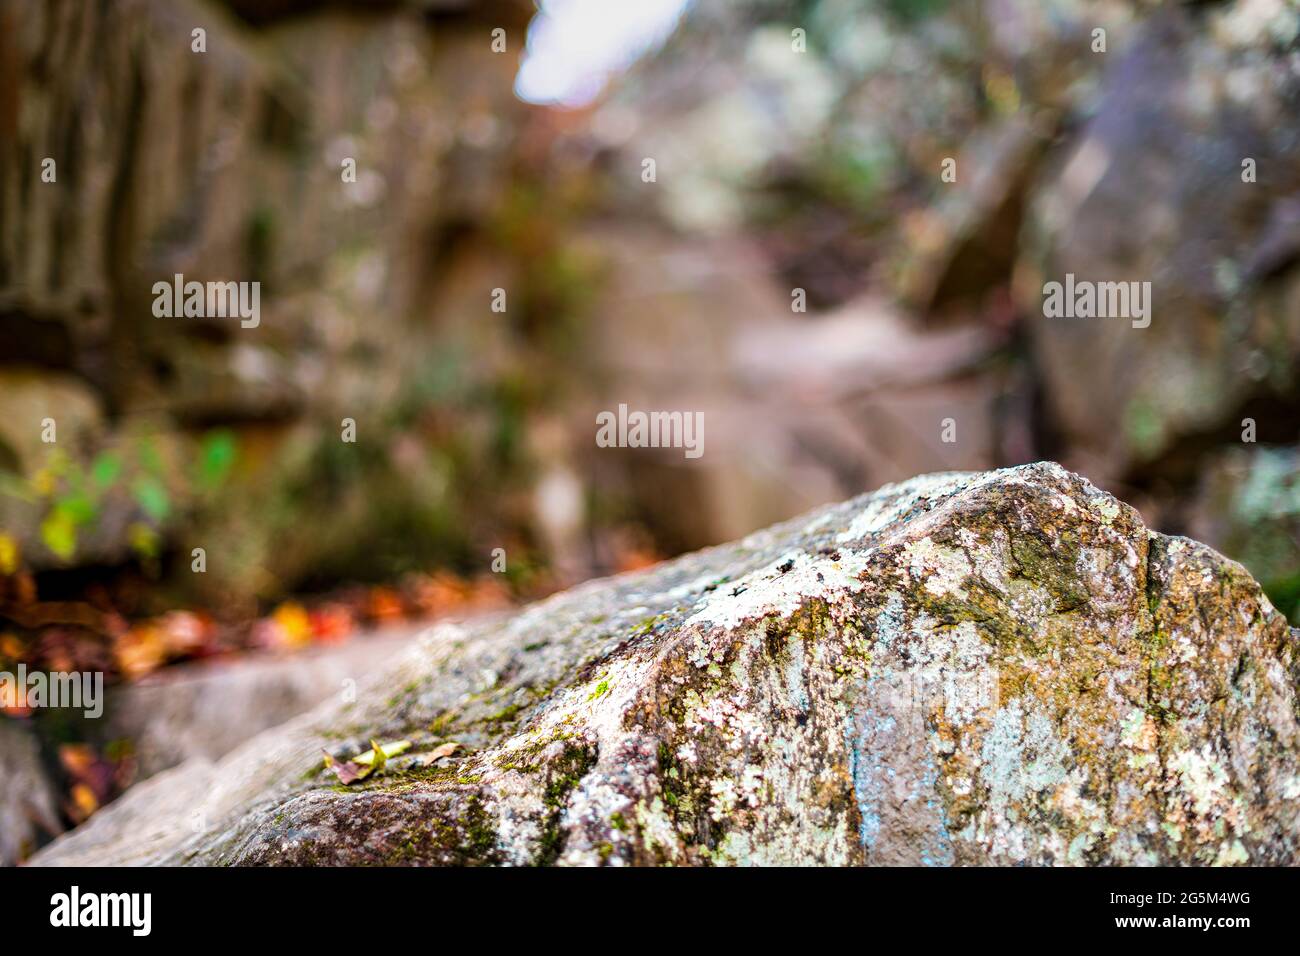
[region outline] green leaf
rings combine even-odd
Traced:
[[[97,456],[91,466],[91,474],[95,487],[101,491],[105,490],[115,482],[122,470],[122,462],[120,457],[114,453],[106,452]]]
[[[370,751],[371,759],[369,763],[370,771],[375,772],[381,771],[385,765],[387,757],[383,748],[378,742],[372,739],[371,744],[372,750]]]
[[[74,526],[79,526],[94,521],[97,515],[97,508],[84,493],[76,493],[60,500],[54,508],[65,513]]]
[[[159,523],[165,519],[170,510],[170,500],[165,487],[157,478],[147,475],[142,475],[136,479],[132,487],[132,495],[147,516]]]
[[[209,432],[203,439],[200,451],[200,482],[209,489],[218,486],[225,480],[234,464],[237,453],[236,439],[233,433],[225,429]]]

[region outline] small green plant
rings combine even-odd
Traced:
[[[160,551],[160,527],[177,512],[176,500],[192,501],[201,493],[211,493],[225,483],[237,457],[236,437],[227,430],[215,430],[200,438],[196,463],[190,474],[178,474],[170,468],[152,435],[125,440],[119,446],[101,451],[87,462],[79,461],[60,448],[52,450],[44,464],[28,477],[6,474],[0,485],[0,494],[32,504],[44,504],[38,535],[46,548],[61,561],[72,561],[83,534],[98,523],[110,498],[128,496],[143,516],[126,527],[127,545],[139,556],[153,561]]]

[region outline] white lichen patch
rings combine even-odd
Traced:
[[[1046,623],[1056,612],[1056,603],[1052,596],[1046,589],[1022,579],[1015,579],[1008,583],[1006,594],[1006,603],[1017,621],[1022,622],[1028,633],[1037,636],[1041,634]]]
[[[1219,852],[1215,859],[1215,866],[1229,866],[1249,864],[1250,860],[1249,854],[1240,840],[1223,841],[1220,847]]]
[[[1007,592],[1013,580],[1011,552],[1009,538],[1005,531],[997,528],[989,538],[967,527],[957,531],[957,538],[962,548],[969,557],[976,575],[999,592]]]
[[[1120,508],[1118,502],[1108,496],[1095,499],[1091,502],[1093,510],[1100,516],[1103,523],[1108,524],[1112,523],[1120,514]]]
[[[937,596],[953,595],[963,599],[968,595],[963,583],[975,571],[965,551],[935,543],[928,535],[918,541],[907,543],[903,549],[905,569],[913,580],[922,583],[926,590]]]
[[[1058,735],[1055,724],[1045,713],[1035,710],[1026,713],[1022,699],[1015,699],[994,712],[990,728],[984,737],[982,751],[982,777],[989,790],[989,803],[994,825],[1015,827],[1021,807],[1036,796],[1051,791],[1068,777],[1065,764],[1069,751]]]
[[[1215,758],[1206,743],[1199,751],[1181,751],[1170,758],[1169,765],[1172,772],[1177,775],[1181,795],[1191,812],[1202,818],[1208,818],[1212,815],[1227,808],[1228,799],[1226,793],[1228,776],[1221,763]]]
[[[1120,740],[1122,745],[1131,749],[1142,751],[1152,751],[1156,748],[1158,737],[1155,721],[1144,711],[1138,708],[1132,708],[1124,719],[1120,729],[1121,733]]]
[[[901,518],[924,500],[941,498],[954,492],[976,477],[968,473],[948,473],[936,475],[922,476],[901,483],[886,485],[870,497],[846,529],[836,539],[843,544],[857,541],[878,533]]]
[[[680,838],[669,816],[663,800],[657,796],[648,803],[640,803],[635,806],[634,819],[637,830],[640,834],[643,848],[652,858],[659,851],[670,857],[680,850]]]
[[[720,694],[703,701],[695,691],[689,691],[687,698],[688,714],[685,720],[686,731],[697,733],[711,727],[722,732],[730,749],[737,751],[762,745],[766,738],[765,724],[761,715],[751,708],[748,694],[741,688],[729,694]]]
[[[863,586],[861,576],[868,567],[873,551],[843,551],[837,561],[822,555],[797,552],[786,555],[760,570],[722,587],[711,594],[685,622],[686,628],[710,626],[727,629],[737,628],[746,623],[768,618],[787,619],[810,599],[817,598],[833,603],[848,595],[860,592]]]
[[[1127,756],[1126,764],[1129,769],[1137,771],[1148,769],[1154,770],[1158,762],[1157,748],[1158,740],[1158,731],[1154,720],[1142,710],[1133,708],[1121,725],[1120,744],[1131,752]]]

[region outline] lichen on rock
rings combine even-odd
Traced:
[[[255,739],[214,765],[191,763],[152,780],[39,854],[37,863],[344,864],[1294,864],[1300,861],[1300,733],[1297,728],[1297,637],[1242,568],[1198,543],[1149,532],[1135,510],[1055,465],[1042,463],[993,472],[920,477],[642,572],[589,583],[510,616],[433,628],[412,653],[365,686],[355,702],[333,703]],[[413,740],[414,747],[360,786],[338,787],[320,767],[320,748],[338,752],[371,738]]]

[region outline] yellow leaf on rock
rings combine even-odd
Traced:
[[[383,769],[388,759],[406,751],[412,745],[408,739],[380,745],[377,741],[371,740],[371,749],[349,760],[341,762],[334,760],[328,752],[324,752],[324,764],[326,769],[332,770],[341,782],[346,785],[362,780]]]
[[[376,752],[381,756],[375,769],[383,766],[387,759],[403,753],[411,747],[411,741],[407,740],[396,741],[381,745],[372,740],[371,743],[372,749],[365,752],[352,759],[355,763],[366,765],[371,765],[375,760]]]
[[[375,740],[371,740],[371,759],[369,764],[371,772],[378,772],[384,767],[387,758],[382,745]]]

